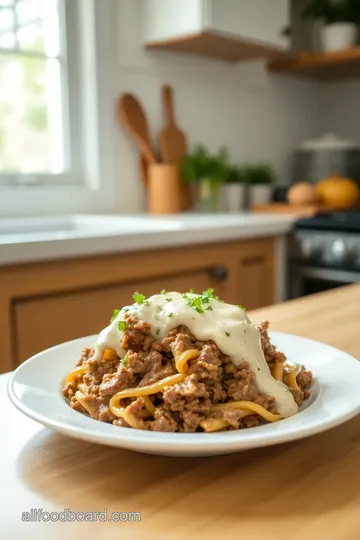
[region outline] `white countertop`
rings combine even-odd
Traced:
[[[0,219],[0,265],[4,265],[54,259],[159,248],[259,237],[280,236],[289,232],[295,219],[294,215],[272,215],[245,213],[236,214],[185,214],[174,216],[162,216],[132,215],[123,216],[113,215],[81,215],[32,218],[22,218]]]

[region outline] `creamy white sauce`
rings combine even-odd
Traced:
[[[178,292],[170,292],[149,297],[144,304],[134,304],[123,308],[108,327],[101,332],[95,346],[95,356],[100,359],[105,348],[113,348],[121,358],[125,356],[126,351],[119,346],[124,334],[118,329],[119,322],[123,320],[126,313],[134,316],[150,325],[152,334],[155,339],[162,339],[168,335],[170,331],[180,325],[186,325],[199,341],[213,340],[224,354],[230,356],[234,365],[239,365],[243,362],[247,362],[255,375],[258,388],[260,392],[275,398],[277,408],[281,416],[286,417],[292,416],[298,412],[298,407],[291,393],[285,384],[274,379],[266,362],[261,346],[261,335],[259,329],[250,321],[247,312],[235,305],[224,303],[211,298],[208,304],[201,304],[205,312],[199,313],[188,305],[188,299]],[[187,298],[196,298],[197,295],[188,293]],[[212,309],[206,310],[210,305]]]

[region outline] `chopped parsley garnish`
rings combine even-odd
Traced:
[[[126,325],[125,321],[121,320],[120,322],[119,320],[118,327],[119,331],[124,331],[126,327]]]
[[[125,307],[124,309],[123,307],[123,310],[126,314],[129,310],[129,307]]]
[[[172,299],[168,297],[169,298],[165,298],[166,303],[167,302],[171,302]]]
[[[200,295],[194,298],[189,298],[188,301],[188,305],[194,310],[199,313],[204,313],[204,310],[202,306],[202,300]]]
[[[159,335],[160,333],[160,327],[157,327],[156,331],[156,335]]]
[[[204,313],[204,310],[211,310],[213,309],[211,305],[205,307],[204,304],[210,304],[210,300],[216,300],[220,302],[224,302],[220,298],[214,295],[214,288],[210,288],[206,290],[201,294],[195,294],[191,288],[190,293],[185,293],[181,296],[187,300],[187,304],[198,313]],[[189,294],[193,295],[192,298]]]
[[[120,311],[119,309],[115,309],[111,318],[110,321],[112,323],[119,313]]]
[[[230,335],[230,332],[225,332],[226,336],[229,337],[230,337],[231,333]]]
[[[161,306],[157,306],[157,308],[156,308],[158,312],[162,311],[162,307]]]
[[[171,318],[173,317],[173,313],[172,312],[168,314],[168,317]]]
[[[168,293],[167,292],[165,289],[163,289],[160,294],[164,295]]]
[[[236,306],[244,311],[248,311],[247,310],[243,305],[239,304],[239,305]]]
[[[150,301],[146,299],[145,295],[142,294],[138,292],[135,292],[132,297],[137,304],[142,305],[149,305]]]
[[[127,356],[125,356],[122,361],[123,366],[127,366],[128,364],[128,360]]]

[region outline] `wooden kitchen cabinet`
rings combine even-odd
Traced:
[[[30,356],[44,349],[68,340],[97,333],[106,326],[115,308],[131,303],[133,291],[139,291],[149,296],[164,289],[186,291],[192,288],[198,291],[213,287],[221,298],[232,303],[241,303],[249,309],[259,308],[273,303],[275,294],[275,239],[267,238],[208,245],[184,247],[178,248],[46,262],[0,268],[0,322],[3,337],[0,372],[9,371]]]
[[[282,30],[290,24],[290,0],[142,0],[142,16],[144,43],[150,49],[165,49],[213,57],[228,61],[237,61],[253,58],[267,58],[289,51],[289,39],[285,37]]]

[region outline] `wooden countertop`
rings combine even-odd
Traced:
[[[214,538],[225,540],[245,538],[251,540],[304,540],[360,540],[360,417],[326,433],[285,445],[211,458],[174,458],[149,456],[87,443],[56,434],[25,417],[12,406],[5,393],[8,375],[0,376],[0,431],[2,441],[0,475],[1,480],[0,537],[8,540],[25,538],[29,540],[96,538],[103,540],[118,538],[124,540],[140,538],[156,540]],[[360,284],[253,312],[253,319],[266,317],[271,320],[273,329],[302,335],[332,344],[356,356],[360,356],[359,310],[360,300]],[[45,512],[59,512],[65,509],[88,512],[141,512],[141,523],[26,523],[21,520],[22,513],[41,508]]]

